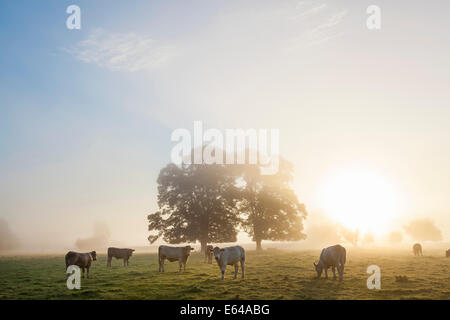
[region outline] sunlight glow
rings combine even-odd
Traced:
[[[375,234],[381,234],[386,231],[385,229],[399,214],[401,200],[398,193],[390,182],[386,180],[381,176],[364,170],[348,170],[339,173],[333,176],[323,185],[318,194],[318,202],[329,218],[341,224],[345,227],[362,232],[371,232]]]

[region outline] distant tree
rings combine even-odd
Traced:
[[[375,241],[374,235],[371,233],[366,233],[362,239],[363,246],[364,245],[369,245],[374,243]]]
[[[2,218],[0,218],[0,251],[4,251],[16,249],[20,247],[20,243],[18,239],[14,233],[12,231],[9,226],[8,222]]]
[[[261,244],[263,240],[286,241],[293,241],[305,239],[306,235],[302,232],[304,227],[303,222],[307,214],[304,204],[300,203],[290,184],[292,177],[293,166],[285,160],[280,159],[279,169],[277,173],[273,175],[262,175],[260,168],[256,165],[247,165],[243,171],[242,179],[243,185],[243,199],[240,203],[239,209],[245,219],[242,220],[242,225],[244,229],[252,238],[256,243],[256,250],[262,250]]]
[[[356,246],[358,245],[359,237],[359,230],[353,230],[343,227],[341,227],[340,232],[341,235],[344,239],[345,240],[351,243],[352,245]]]
[[[199,241],[203,253],[207,243],[233,242],[237,241],[237,227],[240,221],[237,210],[237,202],[240,196],[240,190],[235,186],[236,176],[230,166],[211,164],[195,164],[178,166],[174,164],[170,164],[161,170],[157,181],[158,185],[158,200],[159,210],[152,214],[148,215],[149,231],[156,232],[148,237],[151,244],[161,237],[168,243],[174,244]]]
[[[427,219],[417,220],[411,221],[408,225],[404,226],[405,231],[409,236],[415,240],[420,241],[438,241],[442,240],[442,235],[441,231],[437,228],[432,220]]]
[[[403,241],[403,236],[401,232],[391,232],[389,236],[389,242],[392,244],[397,244]]]
[[[75,243],[76,247],[81,250],[92,250],[96,248],[105,248],[108,246],[111,236],[110,231],[108,225],[104,223],[99,221],[94,224],[94,232],[92,236],[87,238],[78,238]]]

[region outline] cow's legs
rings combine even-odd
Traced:
[[[87,277],[89,280],[89,273],[90,267],[87,267]]]
[[[242,274],[242,278],[246,277],[245,276],[245,260],[241,260],[241,266]]]
[[[179,272],[183,271],[182,270],[182,262],[183,261],[179,260]]]
[[[221,280],[224,280],[225,269],[223,269],[225,268],[221,269]]]
[[[237,261],[234,265],[235,272],[234,275],[234,279],[238,278],[237,277],[238,271],[239,266]]]
[[[333,278],[333,280],[336,280],[336,277],[335,266],[332,266]],[[339,271],[339,266],[338,268],[338,273]]]
[[[82,271],[82,277],[84,280],[85,276],[85,269],[83,266]]]
[[[108,256],[107,265],[107,267],[111,267],[111,265],[112,257]]]
[[[343,277],[343,265],[338,264],[337,266],[339,277],[339,281],[342,281]]]
[[[328,274],[327,270],[328,272],[328,267],[325,267],[324,269],[325,275],[325,279],[328,279]]]
[[[126,259],[123,259],[123,265],[126,266]]]
[[[164,258],[160,258],[159,263],[159,272],[164,272]]]

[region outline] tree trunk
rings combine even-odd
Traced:
[[[201,253],[205,253],[206,248],[207,244],[207,240],[202,240],[200,241],[201,245]]]
[[[258,251],[262,250],[262,244],[261,246],[262,240],[258,239],[256,241],[256,250]]]

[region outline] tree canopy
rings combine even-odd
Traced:
[[[158,185],[158,203],[160,210],[148,216],[150,231],[157,231],[148,238],[151,243],[162,237],[164,241],[174,244],[180,243],[200,241],[203,250],[207,243],[232,242],[237,241],[237,226],[240,220],[237,211],[237,202],[241,193],[235,185],[236,178],[231,169],[224,165],[208,165],[204,164],[198,165],[184,165],[179,167],[174,164],[170,164],[161,170],[157,181]]]
[[[158,185],[158,200],[159,210],[152,214],[148,215],[149,229],[152,233],[148,238],[151,244],[160,238],[169,243],[174,244],[200,241],[203,251],[208,243],[236,242],[239,229],[246,231],[257,244],[257,249],[261,249],[262,240],[287,241],[294,241],[307,238],[303,231],[303,222],[307,214],[304,204],[300,203],[296,195],[290,186],[292,178],[293,166],[288,162],[282,159],[277,173],[273,175],[263,175],[258,165],[184,164],[180,166],[169,164],[161,170],[157,181]]]
[[[307,213],[305,205],[299,202],[297,197],[290,185],[292,178],[293,166],[285,160],[281,159],[279,169],[277,173],[273,175],[262,175],[259,166],[247,166],[243,173],[243,179],[245,182],[245,186],[243,190],[243,199],[240,204],[240,211],[245,217],[242,221],[243,228],[252,238],[256,243],[257,249],[261,249],[261,244],[263,240],[285,241],[295,241],[305,239],[306,235],[302,232],[304,227],[302,222],[306,217]]]

